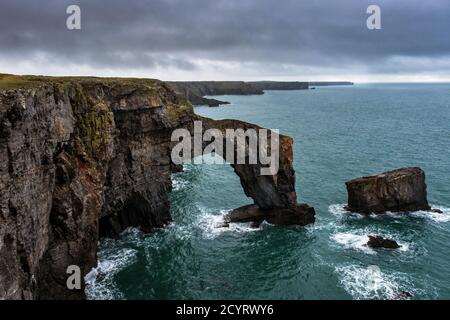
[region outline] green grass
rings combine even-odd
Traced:
[[[74,82],[89,83],[87,82],[94,83],[96,82],[108,84],[133,85],[140,85],[153,86],[160,83],[159,80],[139,78],[112,78],[90,77],[57,77],[41,76],[25,75],[21,76],[8,74],[0,74],[0,90],[33,88],[48,84],[60,84]]]

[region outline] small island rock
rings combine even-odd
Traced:
[[[347,209],[352,212],[356,212],[366,214],[374,213],[379,214],[387,212],[407,212],[431,209],[427,200],[427,196],[424,171],[419,168],[416,167],[412,168],[404,168],[375,175],[363,177],[346,182],[348,197],[348,204]]]
[[[378,248],[393,249],[397,249],[401,247],[396,241],[384,238],[381,236],[369,236],[369,241],[367,242],[367,246],[371,248],[377,249]]]

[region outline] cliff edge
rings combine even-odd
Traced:
[[[171,174],[174,169],[170,156],[173,144],[170,140],[173,130],[177,128],[192,129],[193,120],[203,120],[210,127],[257,127],[251,124],[232,120],[215,121],[195,115],[189,102],[179,97],[162,81],[147,79],[135,79],[72,77],[60,78],[29,76],[0,75],[0,299],[84,299],[84,288],[69,291],[66,285],[68,265],[79,266],[84,277],[96,264],[98,238],[104,236],[116,236],[129,226],[138,227],[145,232],[161,227],[171,220],[168,193],[172,190]],[[246,194],[254,199],[255,205],[262,209],[285,208],[279,214],[285,214],[296,207],[295,174],[292,165],[292,139],[281,135],[280,169],[276,175],[262,177],[257,174],[257,166],[244,165],[234,166]]]

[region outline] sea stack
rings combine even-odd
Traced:
[[[387,239],[381,236],[369,236],[369,241],[367,242],[367,246],[371,247],[369,248],[379,249],[377,248],[393,249],[397,249],[401,247],[396,241],[389,239]]]
[[[428,203],[427,198],[425,179],[425,174],[423,170],[417,167],[403,168],[379,174],[359,178],[346,182],[348,197],[348,204],[347,209],[352,212],[356,212],[364,214],[371,214],[369,213],[381,214],[387,212],[407,212],[431,209]]]

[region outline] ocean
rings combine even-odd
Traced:
[[[264,223],[256,230],[245,224],[231,224],[230,228],[218,228],[225,212],[252,202],[244,193],[237,176],[229,165],[185,165],[185,171],[173,175],[174,189],[170,195],[173,221],[168,227],[147,235],[133,229],[128,230],[118,239],[103,239],[100,243],[98,267],[88,277],[86,293],[89,299],[400,299],[408,292],[415,299],[450,299],[450,165],[450,84],[358,84],[353,86],[319,87],[315,90],[295,91],[269,91],[259,96],[221,96],[216,98],[232,102],[219,108],[195,107],[195,113],[216,119],[239,119],[274,129],[294,138],[294,162],[297,180],[296,185],[299,200],[316,208],[316,224],[305,227],[279,227]],[[430,204],[444,213],[418,212],[400,215],[369,216],[349,215],[343,208],[347,198],[345,181],[361,176],[408,166],[419,166],[425,171]],[[395,239],[402,247],[398,250],[373,250],[364,246],[370,233]]]

